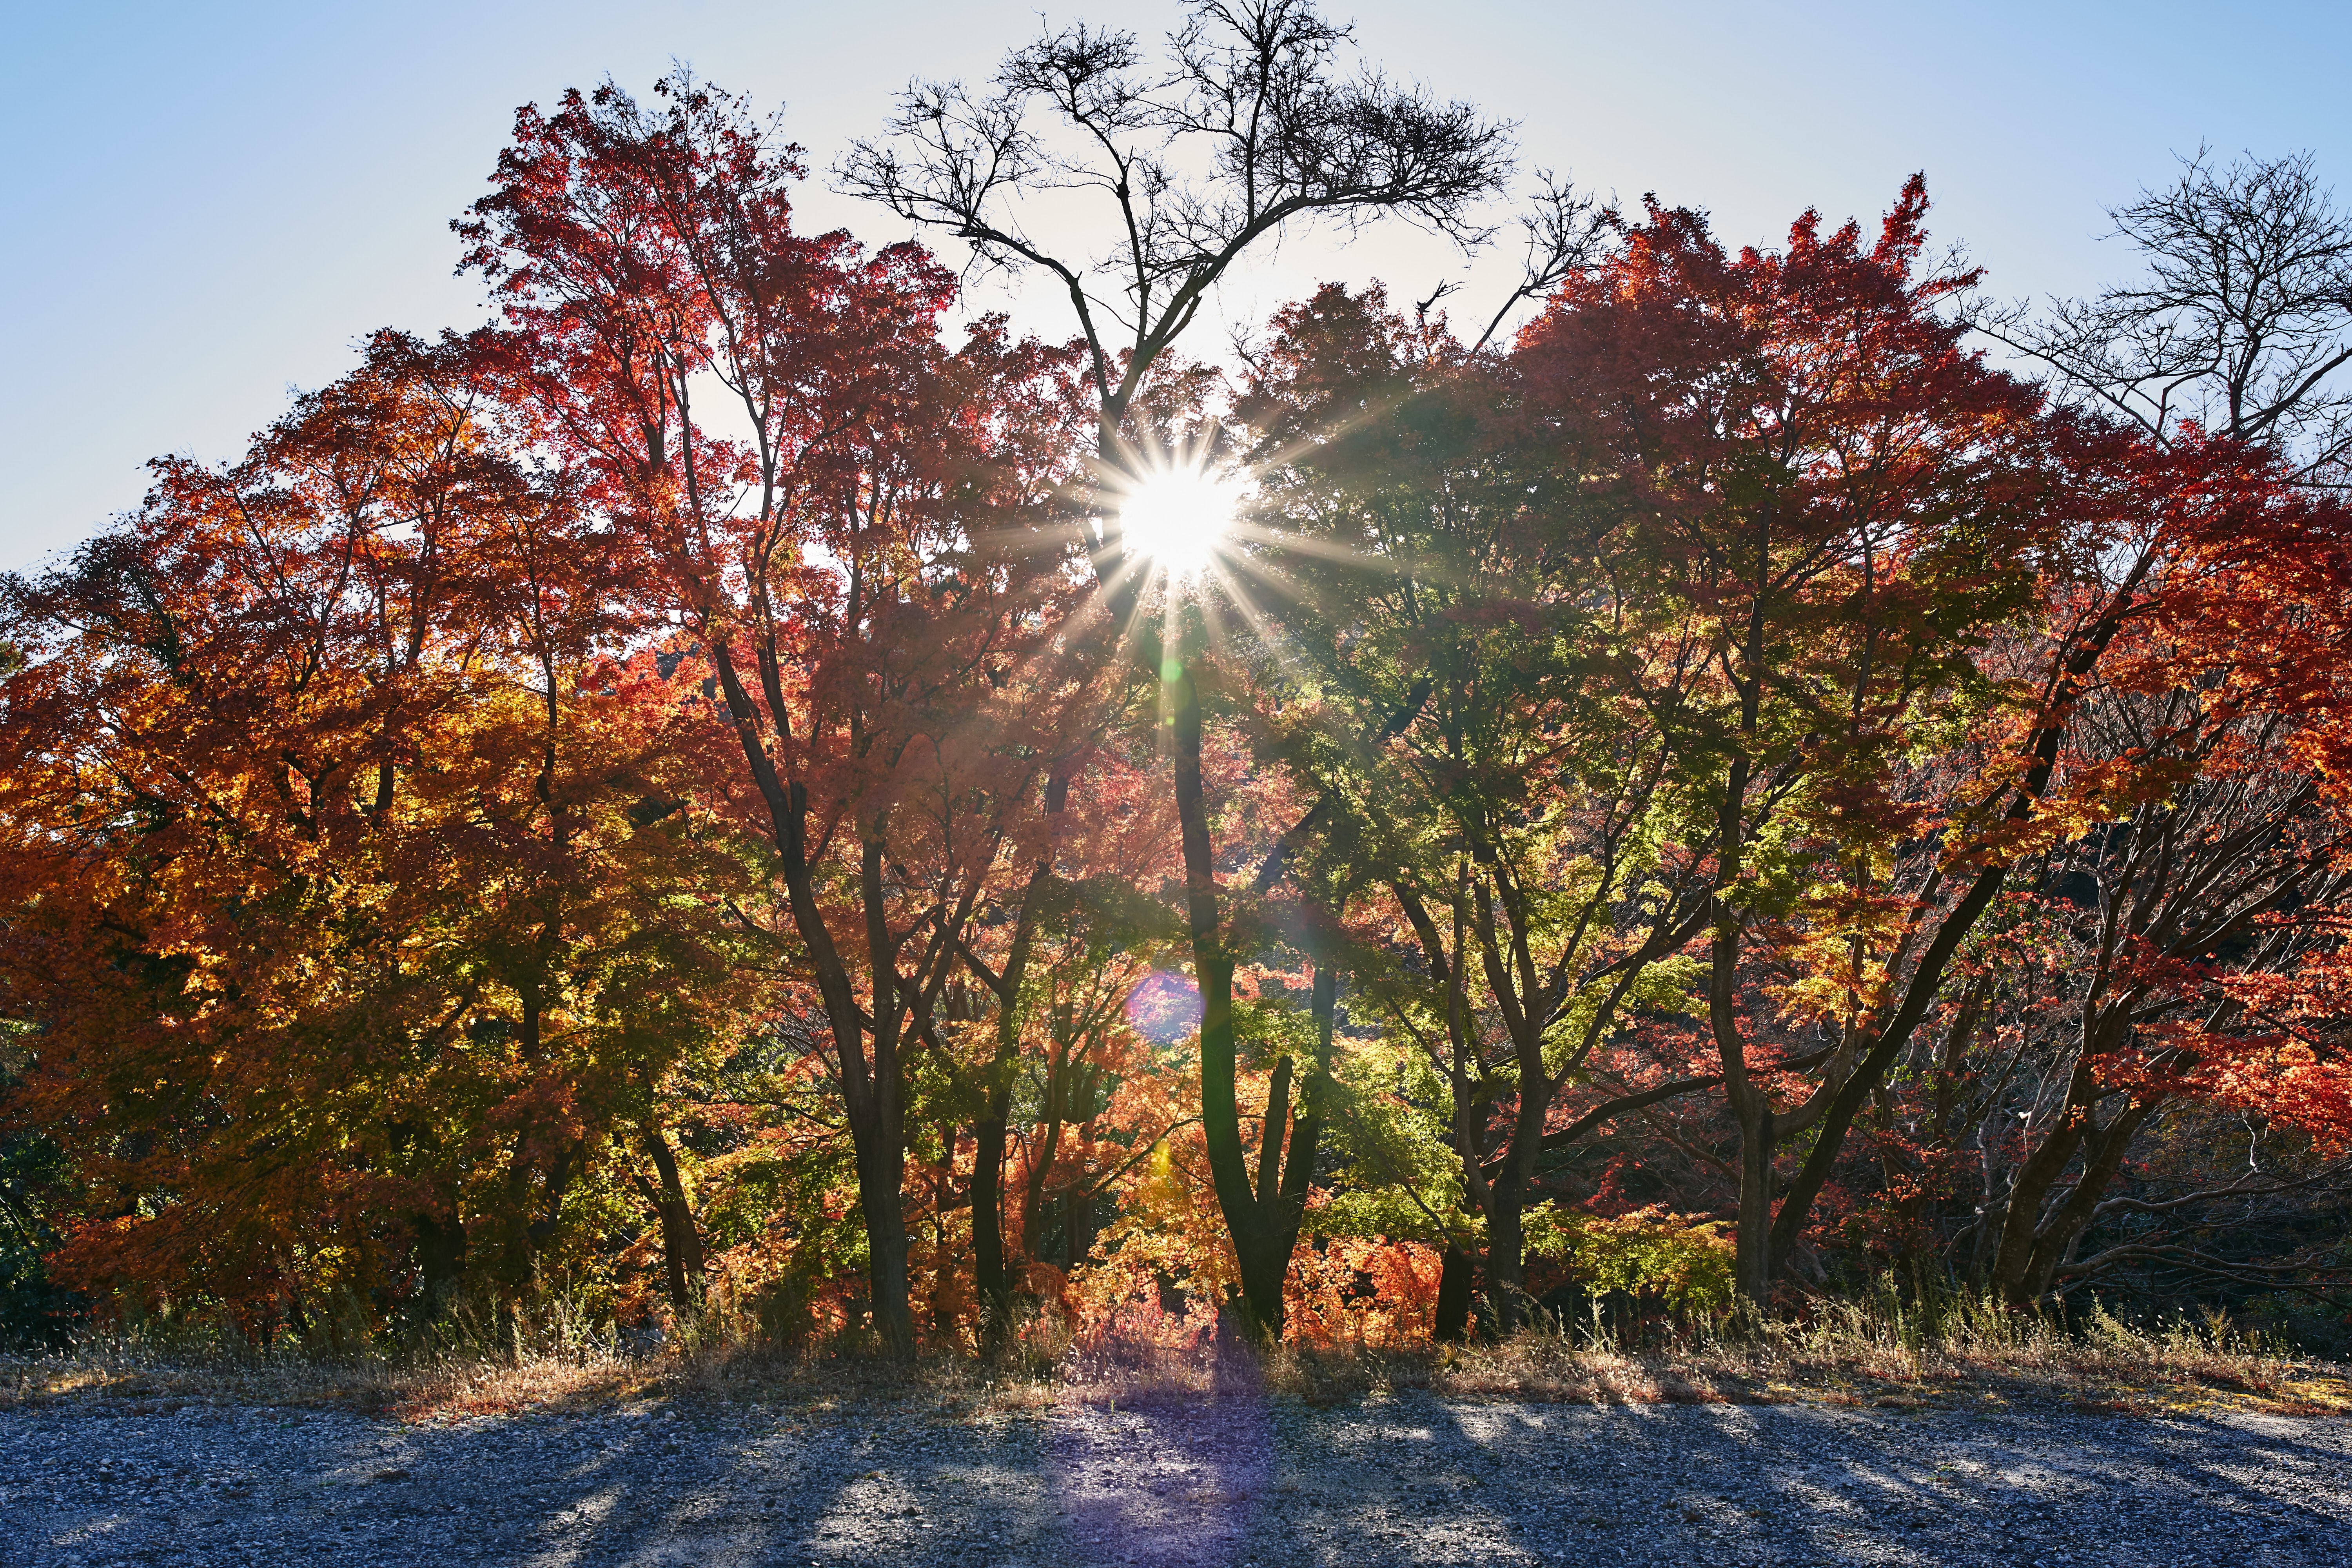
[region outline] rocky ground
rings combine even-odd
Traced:
[[[1248,1393],[1116,1411],[1075,1403],[1038,1414],[919,1412],[882,1405],[819,1411],[650,1402],[591,1414],[415,1424],[349,1415],[197,1405],[138,1414],[108,1404],[0,1411],[0,1562],[20,1568],[92,1564],[1015,1564],[1034,1565],[1599,1563],[2335,1564],[2352,1562],[2352,1420],[2239,1415],[2167,1418],[1727,1405],[1581,1406],[1451,1401],[1416,1393],[1321,1408]]]

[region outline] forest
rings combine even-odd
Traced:
[[[1700,206],[1516,184],[1508,128],[1472,106],[1343,65],[1349,32],[1298,0],[1205,0],[1161,50],[1118,30],[1050,30],[977,85],[916,83],[878,133],[819,168],[762,106],[679,68],[641,95],[609,81],[520,111],[451,248],[496,315],[435,338],[386,330],[226,462],[157,459],[145,501],[53,565],[0,579],[0,1338],[53,1347],[133,1325],[202,1325],[255,1345],[338,1349],[415,1341],[453,1316],[569,1310],[614,1331],[988,1355],[1029,1336],[1412,1346],[1600,1319],[1636,1334],[1874,1300],[2165,1317],[2221,1310],[2330,1354],[2352,1344],[2352,227],[2304,155],[2199,155],[2111,215],[2137,268],[2085,300],[2007,305],[1931,226],[1924,175],[1867,225],[1797,213],[1771,247],[1727,243]],[[1519,288],[1493,313],[1328,283],[1224,350],[1202,325],[1221,279],[1291,233],[1384,222],[1525,250]],[[1066,336],[1033,337],[962,304],[978,273],[1022,278],[1061,310]],[[892,246],[796,226],[794,191],[812,177],[868,199]]]

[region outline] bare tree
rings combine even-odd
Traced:
[[[1538,174],[1541,188],[1519,223],[1524,232],[1521,282],[1503,300],[1472,349],[1485,348],[1520,303],[1547,296],[1570,278],[1590,267],[1612,233],[1617,219],[1613,201],[1607,206],[1547,169]],[[1444,284],[1430,303],[1449,289]]]
[[[1979,323],[1990,335],[2053,368],[2071,393],[2108,407],[2160,439],[2170,439],[2184,423],[2269,445],[2289,458],[2305,481],[2344,485],[2352,448],[2352,218],[2316,181],[2308,152],[2264,161],[2250,154],[2220,168],[2201,148],[2173,184],[2110,213],[2117,235],[2134,243],[2148,264],[2143,279],[2106,289],[2091,300],[2055,300],[2039,319],[2021,305]]]
[[[1074,25],[1009,53],[985,95],[959,83],[915,82],[903,96],[887,139],[857,142],[835,172],[843,187],[968,242],[982,265],[1045,270],[1065,287],[1090,352],[1107,459],[1133,398],[1153,364],[1182,336],[1223,274],[1252,247],[1275,245],[1297,225],[1324,219],[1352,230],[1381,216],[1396,215],[1473,246],[1488,237],[1473,215],[1500,190],[1509,168],[1508,131],[1465,104],[1397,85],[1375,70],[1343,76],[1339,60],[1353,29],[1326,21],[1307,0],[1197,0],[1155,72],[1133,33]],[[1020,214],[1023,198],[1054,190],[1095,198],[1109,243],[1096,254],[1062,253],[1034,235]]]

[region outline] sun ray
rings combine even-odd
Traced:
[[[1374,570],[1388,570],[1387,562],[1353,545],[1331,540],[1325,540],[1244,520],[1238,520],[1227,529],[1228,537],[1240,542],[1262,544],[1280,552],[1306,555]]]

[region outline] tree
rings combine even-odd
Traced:
[[[1234,263],[1302,223],[1328,220],[1351,226],[1391,213],[1468,240],[1477,204],[1497,192],[1508,163],[1504,133],[1468,107],[1395,87],[1375,73],[1340,76],[1336,60],[1351,32],[1324,20],[1305,0],[1202,0],[1171,40],[1165,74],[1150,76],[1133,34],[1072,26],[1007,55],[991,96],[976,97],[960,84],[918,83],[904,98],[888,140],[859,143],[839,171],[844,184],[908,219],[962,237],[982,262],[1042,269],[1065,288],[1081,330],[1096,407],[1096,457],[1109,473],[1139,478],[1136,399]],[[1152,563],[1127,548],[1115,516],[1097,517],[1087,542],[1110,622],[1133,639],[1140,670],[1160,676],[1172,739],[1195,973],[1203,994],[1202,1073],[1210,1164],[1237,1251],[1255,1258],[1277,1233],[1262,1221],[1234,1103],[1232,963],[1199,771],[1202,712],[1192,647],[1163,644],[1142,613]],[[1108,205],[1109,259],[1101,265],[1051,251],[1021,225],[1019,199],[1050,189],[1091,193]],[[1242,1307],[1254,1334],[1279,1321],[1281,1269],[1247,1268]],[[1040,110],[1057,124],[1051,138],[1035,125]]]
[[[1810,1164],[1775,1222],[1773,1154],[1783,1140],[1817,1127],[1814,1153],[1835,1147],[1852,1113],[1935,998],[1954,950],[2000,885],[2001,836],[2033,816],[2072,667],[2082,647],[2071,637],[2021,744],[1969,780],[1935,782],[1916,772],[1921,738],[2010,710],[2015,697],[1978,658],[1989,640],[2040,613],[2038,567],[2061,563],[2084,498],[2063,483],[2069,434],[2041,418],[2039,395],[1959,348],[1964,328],[1940,312],[1974,275],[1920,271],[1927,196],[1915,177],[1867,249],[1854,224],[1825,236],[1811,213],[1792,226],[1785,253],[1726,255],[1697,214],[1653,206],[1613,257],[1565,285],[1517,349],[1564,471],[1581,475],[1628,632],[1621,668],[1628,696],[1665,728],[1684,841],[1701,847],[1710,910],[1706,1012],[1740,1142],[1739,1289],[1759,1309],[1819,1174]],[[1812,1087],[1776,1078],[1750,1041],[1794,1026],[1835,1043]],[[1939,841],[1935,871],[1906,889],[1887,878],[1903,844]],[[2109,604],[2086,636],[2099,648],[2115,630]]]
[[[904,1052],[921,1038],[1010,835],[1004,810],[1034,793],[1056,748],[998,742],[998,731],[1048,723],[1054,702],[1021,706],[1004,683],[1034,660],[1054,667],[1053,631],[1067,616],[1058,550],[1035,539],[1034,513],[1066,458],[1066,354],[1003,340],[1000,323],[982,322],[959,355],[937,338],[952,280],[913,246],[864,257],[845,234],[802,237],[789,225],[797,155],[736,100],[676,73],[658,86],[662,107],[650,114],[614,86],[568,97],[555,115],[523,110],[490,195],[460,227],[509,311],[514,382],[538,420],[537,435],[634,553],[646,598],[678,615],[714,679],[713,715],[737,737],[740,773],[716,787],[758,815],[773,846],[790,921],[827,1025],[857,1158],[877,1328],[899,1354],[912,1351],[902,1189],[906,1150]],[[709,377],[740,438],[714,437],[693,411]]]
[[[5,933],[5,980],[17,1015],[36,1023],[25,1107],[73,1153],[96,1212],[60,1250],[61,1268],[128,1294],[210,1295],[265,1331],[274,1321],[318,1329],[329,1298],[426,1313],[464,1281],[510,1300],[578,1235],[565,1213],[639,1079],[659,1074],[692,1035],[725,1026],[733,939],[713,921],[730,881],[724,852],[635,809],[675,790],[676,731],[656,686],[604,658],[612,605],[566,491],[535,482],[485,416],[470,347],[379,337],[359,374],[308,399],[226,469],[165,462],[143,512],[50,575],[10,585],[10,633],[29,656],[5,684],[5,869],[25,910]]]
[[[73,1326],[88,1310],[87,1300],[52,1279],[46,1258],[59,1243],[56,1218],[71,1211],[71,1169],[56,1140],[28,1129],[0,1134],[0,1343],[17,1350],[61,1350],[70,1346]],[[0,1064],[0,1096],[14,1090],[25,1062],[12,1043]]]
[[[1504,132],[1461,102],[1444,103],[1370,72],[1343,78],[1336,63],[1353,29],[1324,20],[1305,0],[1203,0],[1171,38],[1164,74],[1151,75],[1134,34],[1076,25],[1007,54],[990,96],[976,97],[961,83],[916,83],[903,97],[888,139],[857,142],[839,171],[844,184],[916,223],[947,229],[989,265],[1041,268],[1066,289],[1084,336],[1097,403],[1099,457],[1118,463],[1130,405],[1155,365],[1183,337],[1220,279],[1245,254],[1302,224],[1326,220],[1351,227],[1390,212],[1467,240],[1476,204],[1497,193],[1508,163]],[[1021,200],[1049,189],[1084,192],[1108,205],[1108,254],[1100,261],[1054,253],[1022,224]]]
[[[1281,519],[1257,570],[1280,574],[1269,617],[1297,654],[1271,682],[1280,710],[1257,720],[1318,802],[1328,850],[1391,900],[1413,963],[1391,974],[1383,994],[1398,1026],[1419,1039],[1448,1088],[1461,1185],[1484,1215],[1498,1322],[1521,1315],[1522,1218],[1540,1158],[1624,1111],[1661,1097],[1646,1088],[1553,1128],[1562,1092],[1591,1080],[1620,1033],[1621,1008],[1680,1000],[1673,959],[1699,931],[1706,900],[1662,861],[1677,852],[1659,839],[1667,773],[1661,731],[1611,682],[1605,570],[1573,528],[1529,494],[1558,490],[1539,459],[1528,460],[1511,366],[1465,354],[1335,285],[1278,316],[1240,411],[1255,426],[1267,466],[1260,520]]]
[[[2025,1154],[1979,1224],[1976,1268],[2006,1301],[2031,1304],[2059,1279],[2166,1251],[2162,1238],[2138,1235],[2084,1256],[2078,1249],[2096,1223],[2131,1213],[2181,1215],[2205,1201],[2308,1184],[2283,1173],[2235,1179],[2155,1204],[2108,1195],[2145,1128],[2181,1105],[2225,1103],[2340,1150],[2350,1134],[2330,1085],[2345,1071],[2332,1017],[2351,879],[2333,771],[2347,696],[2342,686],[2347,633],[2340,610],[2348,569],[2340,513],[2294,493],[2294,469],[2214,441],[2176,444],[2182,460],[2198,459],[2210,509],[2177,531],[2148,609],[2118,640],[2073,726],[2056,786],[2096,804],[2084,832],[2052,849],[2040,879],[2053,912],[2072,934],[2063,995],[2071,1012],[2046,1020],[2070,1037],[2052,1068],[2056,1095],[2021,1113]]]
[[[2316,183],[2309,153],[2266,160],[2249,155],[2218,168],[2202,149],[2174,184],[2110,212],[2117,236],[2133,242],[2148,268],[2145,277],[2085,300],[2056,301],[2040,320],[2021,305],[1983,318],[1989,334],[2052,368],[2066,389],[2126,418],[2158,441],[2190,428],[2271,446],[2286,457],[2299,480],[2340,484],[2352,447],[2352,388],[2342,373],[2352,361],[2352,220]]]

